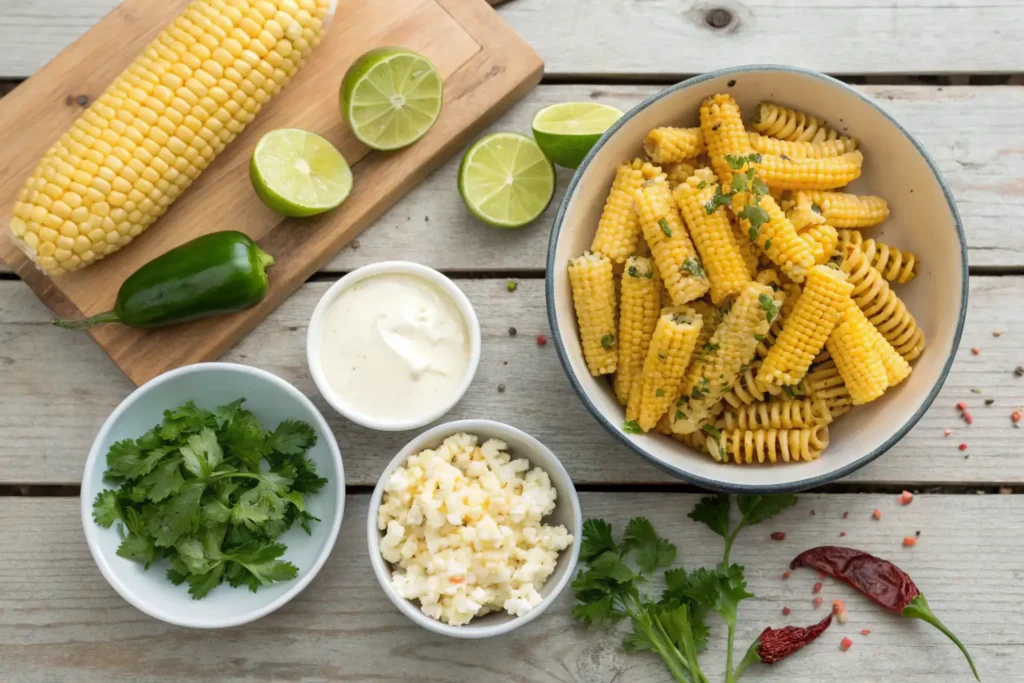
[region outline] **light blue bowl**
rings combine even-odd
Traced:
[[[130,394],[107,419],[93,443],[87,460],[81,488],[81,510],[83,526],[90,551],[105,579],[124,599],[146,614],[172,624],[196,628],[224,628],[253,621],[281,607],[305,588],[327,560],[337,538],[344,513],[345,483],[341,454],[329,426],[310,400],[290,384],[266,371],[242,365],[223,363],[203,363],[176,369],[151,380]],[[310,536],[296,526],[279,538],[289,548],[283,558],[300,568],[296,579],[263,587],[256,593],[222,584],[201,600],[193,600],[185,586],[175,586],[166,578],[167,560],[156,561],[147,571],[140,564],[117,556],[116,551],[121,541],[116,524],[105,530],[92,520],[92,506],[98,492],[110,487],[103,482],[107,452],[112,444],[123,439],[136,438],[162,421],[164,410],[176,408],[190,400],[207,410],[244,397],[244,406],[257,417],[265,429],[272,429],[283,420],[300,420],[312,425],[319,438],[307,454],[328,483],[318,494],[306,498],[307,511],[322,521],[312,525]]]

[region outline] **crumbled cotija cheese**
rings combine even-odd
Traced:
[[[411,456],[389,477],[378,513],[378,529],[386,532],[379,545],[383,558],[394,565],[391,585],[402,598],[419,601],[422,613],[451,625],[466,625],[472,618],[502,609],[520,617],[541,603],[540,589],[554,570],[559,552],[570,546],[573,539],[564,526],[542,525],[542,518],[554,510],[557,493],[543,469],[530,469],[527,459],[510,459],[505,442],[492,439],[477,447],[478,437],[461,433],[448,437],[437,450],[428,449]]]

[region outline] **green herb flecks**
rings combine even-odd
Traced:
[[[704,354],[709,354],[713,353],[718,350],[719,350],[720,346],[719,344],[712,343],[708,342],[703,349]]]
[[[624,432],[631,434],[639,434],[643,433],[643,430],[635,420],[625,421],[622,428]]]
[[[661,218],[658,222],[659,227],[666,237],[672,237],[673,232],[668,222],[665,218]]]
[[[778,308],[772,298],[766,294],[763,293],[759,295],[758,300],[761,307],[765,312],[767,321],[769,324],[776,318],[779,312]]]
[[[616,342],[614,335],[610,334],[607,334],[601,337],[601,344],[604,349],[609,350],[614,349]]]
[[[702,278],[706,277],[706,275],[701,262],[698,258],[693,257],[689,257],[684,259],[680,267],[680,272],[686,272],[695,277]]]
[[[662,397],[666,394],[663,388],[658,388],[655,393],[656,398],[657,397]]]

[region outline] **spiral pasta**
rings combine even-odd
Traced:
[[[822,399],[790,399],[790,400],[754,403],[723,413],[723,425],[725,429],[753,430],[758,429],[789,429],[814,427],[830,424],[832,420],[828,407]]]
[[[834,252],[840,255],[844,254],[848,245],[854,245],[859,247],[864,241],[861,231],[856,229],[837,229],[838,241]]]
[[[848,282],[854,286],[852,297],[867,317],[905,360],[910,361],[918,357],[925,347],[924,335],[902,301],[897,297],[879,271],[872,267],[862,249],[851,245],[847,247],[841,267],[849,276]]]
[[[759,133],[788,141],[798,141],[821,142],[836,140],[842,137],[823,120],[770,102],[761,102],[751,126]]]
[[[750,430],[736,429],[723,431],[720,443],[709,440],[709,447],[713,457],[719,449],[719,459],[730,459],[737,464],[742,464],[811,461],[817,459],[829,443],[829,430],[826,425],[801,429],[766,429]]]
[[[757,381],[756,376],[761,364],[761,360],[756,360],[742,368],[735,382],[723,398],[726,403],[734,409],[738,409],[745,405],[771,400],[771,397],[783,394],[785,388],[779,385],[767,384]],[[805,390],[802,383],[789,388],[795,394],[804,394]]]
[[[804,380],[804,385],[812,398],[824,401],[833,420],[851,410],[853,406],[851,396],[834,362],[830,359],[814,367]]]
[[[904,284],[911,281],[916,276],[919,262],[918,258],[914,253],[896,248],[869,238],[860,244],[861,250],[874,268],[878,270],[886,280],[900,284]]]

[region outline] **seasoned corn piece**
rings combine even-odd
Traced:
[[[766,212],[769,221],[752,230],[752,223],[747,219],[738,217],[746,208],[751,196],[749,192],[737,192],[732,200],[732,209],[739,221],[741,231],[747,233],[770,260],[781,268],[783,272],[795,282],[802,282],[807,271],[814,266],[814,256],[806,241],[801,238],[796,229],[773,198],[767,195],[760,198],[758,206]]]
[[[674,305],[682,305],[706,294],[710,285],[702,264],[686,230],[665,178],[656,178],[644,183],[634,194],[635,205],[643,234],[654,258],[656,266]]]
[[[613,266],[607,256],[588,252],[569,262],[568,271],[579,328],[584,357],[591,374],[595,376],[612,373],[616,371],[618,354],[616,334],[616,304]]]
[[[724,94],[717,94],[704,100],[700,109],[700,128],[704,138],[712,169],[723,185],[730,185],[733,171],[726,160],[727,156],[747,156],[753,153],[749,138],[742,121],[742,116],[738,105],[731,96]]]
[[[820,212],[829,224],[837,228],[862,228],[875,226],[884,221],[889,215],[889,208],[885,199],[877,196],[860,196],[847,193],[823,191],[809,191],[806,196]]]
[[[644,148],[651,161],[657,164],[662,164],[679,162],[696,156],[705,150],[703,135],[699,127],[689,128],[660,127],[650,131],[645,139]]]
[[[654,329],[660,316],[661,304],[653,263],[646,257],[630,257],[626,262],[621,278],[617,369],[613,384],[616,395],[622,405],[626,405],[633,382],[640,375]]]
[[[668,410],[678,395],[680,383],[689,364],[703,320],[692,309],[682,307],[673,311],[666,311],[658,320],[640,376],[634,381],[627,406],[626,421],[635,420],[644,432],[651,430]]]
[[[850,393],[853,405],[860,405],[876,399],[883,394],[888,386],[887,373],[878,348],[870,333],[871,324],[856,307],[849,307],[843,314],[839,324],[829,337],[828,350],[844,382]]]
[[[789,141],[769,136],[765,136],[755,132],[750,132],[749,137],[752,148],[759,153],[772,155],[794,159],[803,158],[825,158],[839,156],[856,150],[857,146],[856,138],[840,137],[833,140],[816,142],[806,141]]]
[[[863,154],[858,150],[838,156],[818,159],[812,158],[796,159],[768,154],[763,154],[758,166],[758,174],[770,188],[785,190],[829,190],[845,186],[860,176],[863,163]]]
[[[625,162],[619,165],[610,191],[609,191],[590,251],[606,255],[616,264],[622,263],[635,252],[641,232],[634,206],[634,194],[645,180],[655,177],[660,173],[660,169],[639,159],[629,162]]]

